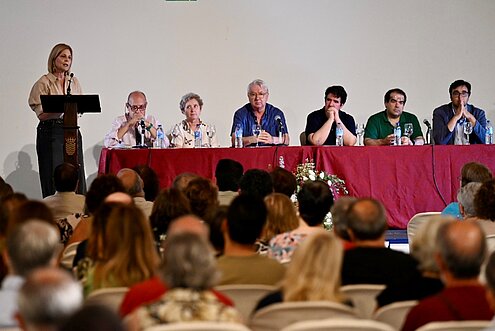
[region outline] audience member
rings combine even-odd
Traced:
[[[269,194],[273,192],[273,183],[270,175],[267,171],[258,169],[248,169],[241,178],[239,184],[240,194],[245,194],[262,199]]]
[[[495,179],[492,179],[485,182],[480,186],[478,191],[474,198],[473,204],[474,202],[475,217],[473,218],[481,227],[486,235],[494,235],[495,233]]]
[[[357,201],[357,198],[349,196],[342,196],[336,200],[330,211],[332,216],[333,232],[344,242],[344,249],[348,249],[354,247],[348,232],[347,212],[350,206]]]
[[[120,179],[124,187],[126,192],[132,197],[136,206],[143,212],[146,217],[149,217],[151,214],[153,206],[153,202],[145,200],[145,195],[143,187],[143,181],[136,171],[129,168],[124,168],[119,170],[116,176]]]
[[[160,277],[156,275],[150,279],[137,284],[131,287],[125,296],[119,310],[121,316],[125,316],[132,312],[143,304],[152,302],[159,299],[168,289],[168,287]],[[167,239],[173,238],[176,235],[180,235],[186,233],[191,233],[199,236],[205,240],[208,240],[208,228],[198,217],[191,215],[186,215],[178,218],[170,224],[167,234]],[[233,306],[233,302],[219,292],[212,290],[212,291],[217,298],[226,305]]]
[[[323,222],[333,204],[333,196],[327,184],[321,181],[306,181],[297,195],[299,214],[302,219],[297,228],[291,231],[282,233],[271,239],[268,250],[268,256],[277,260],[282,263],[286,263],[290,262],[293,252],[304,239],[309,235],[323,227]]]
[[[474,182],[483,182],[493,178],[492,172],[484,165],[480,163],[474,162],[469,162],[464,164],[461,170],[460,181],[460,187],[463,187],[469,183]],[[454,216],[459,219],[462,219],[463,217],[460,212],[459,205],[457,202],[452,202],[448,204],[442,212],[443,215],[450,215]]]
[[[381,203],[373,199],[367,198],[358,199],[358,200],[349,207],[347,215],[348,229],[349,235],[355,247],[345,251],[342,270],[342,281],[343,285],[354,284],[383,284],[387,286],[399,286],[406,287],[419,278],[420,274],[417,268],[417,263],[410,255],[394,250],[385,247],[385,232],[387,228],[387,222],[385,210]]]
[[[142,130],[144,130],[144,145],[149,146],[150,147],[157,136],[157,129],[160,124],[152,115],[146,115],[146,112],[148,103],[144,93],[140,91],[134,91],[129,94],[125,107],[126,107],[125,114],[117,117],[113,122],[110,132],[106,134],[104,142],[105,147],[110,147],[122,145],[127,146],[134,146],[140,144],[142,136]],[[168,137],[164,137],[165,147],[169,145]]]
[[[156,172],[152,168],[147,165],[138,165],[132,168],[132,169],[137,172],[143,181],[143,189],[145,193],[145,197],[146,201],[154,201],[160,190],[160,183],[159,178]]]
[[[203,101],[199,95],[194,93],[188,93],[182,97],[179,104],[181,112],[186,118],[174,126],[171,133],[171,147],[180,148],[195,148],[195,137],[197,131],[200,137],[200,143],[201,147],[218,147],[216,132],[211,130],[211,126],[200,119],[203,107]]]
[[[428,323],[438,321],[465,320],[490,320],[494,314],[487,301],[485,288],[478,281],[480,270],[486,256],[486,244],[485,235],[479,225],[474,222],[466,221],[462,222],[448,222],[440,226],[437,235],[436,255],[441,277],[446,288],[437,294],[421,300],[408,314],[402,330],[405,331],[414,330]]]
[[[247,94],[249,102],[235,112],[231,129],[232,147],[234,144],[236,127],[239,126],[242,128],[243,138],[243,146],[255,145],[278,144],[282,144],[289,145],[289,137],[288,130],[284,114],[281,110],[268,103],[269,93],[268,87],[262,79],[256,79],[249,84],[247,90]],[[254,125],[259,125],[261,131],[259,135],[255,135]]]
[[[218,196],[219,204],[222,205],[228,206],[233,199],[238,195],[239,183],[244,171],[242,164],[234,160],[228,159],[220,159],[216,166],[215,173],[216,183],[218,187]]]
[[[36,268],[44,266],[55,266],[57,261],[56,259],[60,248],[59,239],[59,235],[55,227],[46,223],[47,222],[33,219],[20,224],[13,229],[9,234],[6,241],[6,249],[1,252],[8,269],[8,275],[4,278],[0,291],[0,328],[17,325],[15,318],[15,314],[17,310],[17,296],[26,276]]]
[[[259,246],[257,250],[259,254],[267,255],[268,244],[273,237],[282,233],[289,232],[299,227],[299,219],[296,208],[290,199],[285,195],[281,193],[272,193],[264,198],[268,214],[265,226],[263,230],[262,235],[258,241]]]
[[[261,284],[274,285],[281,280],[285,272],[285,267],[277,262],[265,256],[258,255],[255,250],[255,242],[260,236],[266,221],[267,213],[266,207],[261,199],[248,195],[241,194],[233,200],[228,210],[227,219],[223,226],[225,245],[224,255],[218,257],[218,267],[222,274],[220,284]]]
[[[449,94],[451,101],[449,104],[445,104],[437,108],[433,112],[433,137],[435,144],[441,145],[452,144],[458,145],[469,144],[481,144],[485,143],[486,121],[485,111],[475,107],[468,103],[471,93],[471,84],[463,80],[456,80],[449,86]],[[472,128],[472,133],[467,136],[464,132],[465,123],[469,123]]]
[[[10,184],[6,183],[2,177],[0,177],[0,201],[5,197],[9,195],[14,193],[13,189]]]
[[[190,202],[184,193],[178,189],[171,187],[173,188],[166,189],[160,192],[154,202],[152,211],[150,218],[151,226],[154,234],[155,242],[159,244],[163,241],[168,230],[169,224],[175,219],[181,216],[187,215],[191,213]]]
[[[491,253],[489,257],[485,270],[485,274],[487,293],[486,292],[488,302],[492,311],[495,311],[495,253]],[[495,331],[495,315],[491,322],[489,327],[482,331]]]
[[[218,201],[218,188],[208,179],[200,177],[190,181],[184,190],[184,193],[190,202],[191,212],[208,223],[209,223],[214,216],[219,204]]]
[[[150,278],[154,275],[159,260],[157,255],[149,222],[137,207],[120,204],[104,204],[95,215],[92,226],[92,233],[88,240],[87,257],[78,263],[78,276],[83,281],[85,295],[97,289],[112,287],[128,287]]]
[[[34,271],[29,275],[19,291],[18,302],[19,308],[17,316],[21,329],[28,331],[58,331],[60,326],[65,323],[70,316],[81,307],[83,299],[81,287],[79,283],[73,279],[69,273],[60,269],[49,267],[45,267]]]
[[[417,118],[414,114],[404,111],[407,97],[404,91],[398,88],[394,88],[386,92],[384,98],[385,110],[373,115],[368,119],[365,129],[364,141],[365,145],[391,145],[395,143],[394,129],[399,122],[403,135],[401,138],[401,145],[423,145],[424,143],[421,127]],[[404,128],[405,124],[412,124],[413,128],[411,136],[405,135]]]
[[[184,172],[176,176],[173,181],[172,186],[173,187],[182,191],[186,188],[190,181],[197,178],[202,178],[198,175],[193,173]]]
[[[209,224],[209,236],[210,242],[215,250],[216,257],[223,256],[225,243],[222,230],[222,226],[224,222],[226,222],[228,210],[228,206],[222,205],[217,208],[215,216]]]
[[[63,163],[55,167],[53,177],[56,191],[54,195],[51,195],[44,198],[43,201],[53,212],[55,219],[61,219],[74,214],[84,214],[85,196],[80,194],[76,194],[79,178],[79,170],[72,163]]]
[[[313,234],[303,242],[295,253],[291,262],[287,269],[286,275],[282,281],[280,290],[270,294],[261,299],[256,308],[257,310],[272,304],[281,302],[302,301],[327,301],[340,303],[344,302],[343,298],[340,292],[341,280],[340,282],[343,250],[342,245],[336,236],[321,229]]]
[[[411,256],[418,261],[418,269],[421,274],[420,278],[406,286],[391,284],[377,296],[377,301],[379,306],[384,306],[393,302],[411,300],[419,300],[439,292],[445,287],[440,277],[440,271],[436,259],[436,237],[440,226],[446,222],[454,220],[453,218],[437,215],[430,217],[419,229],[410,244]]]
[[[321,109],[314,111],[307,116],[305,132],[307,145],[336,145],[336,130],[337,124],[341,124],[343,129],[343,145],[348,146],[353,146],[356,142],[356,130],[354,118],[350,115],[341,110],[347,99],[347,93],[343,87],[335,85],[327,88],[324,97],[324,105]]]
[[[457,195],[457,199],[459,207],[460,212],[464,220],[465,219],[476,216],[476,212],[474,206],[474,199],[479,190],[483,183],[476,182],[472,182],[460,188]]]
[[[68,320],[60,327],[58,331],[126,331],[123,323],[118,315],[108,307],[101,305],[85,305],[68,318]]]
[[[142,330],[159,324],[198,321],[212,321],[241,322],[241,316],[235,309],[222,302],[211,290],[217,283],[219,276],[216,266],[212,248],[204,238],[192,233],[183,233],[174,235],[166,241],[162,266],[160,270],[160,276],[169,288],[160,298],[137,309],[129,318],[129,330]]]
[[[289,171],[281,167],[277,167],[269,173],[272,179],[273,187],[273,191],[276,193],[281,193],[291,198],[294,194],[297,188],[297,183],[295,175]]]

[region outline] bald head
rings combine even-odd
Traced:
[[[486,256],[486,244],[485,235],[482,229],[476,222],[464,221],[452,221],[440,226],[437,236],[437,250],[440,258],[444,264],[446,269],[457,279],[462,279],[477,278],[479,274],[481,266]]]
[[[199,218],[193,215],[186,215],[178,218],[172,222],[169,226],[167,233],[167,237],[170,237],[180,233],[193,233],[197,234],[203,238],[209,241],[209,230],[206,224]]]
[[[130,205],[134,203],[132,198],[129,194],[121,192],[114,192],[107,196],[104,201],[106,203],[120,203],[128,205]]]
[[[351,232],[353,241],[374,240],[382,240],[387,227],[386,213],[381,203],[373,199],[365,198],[367,199],[359,199],[350,206],[347,215],[348,227]]]
[[[127,193],[132,197],[144,197],[143,182],[137,172],[129,168],[123,168],[118,172],[116,176],[120,179]]]

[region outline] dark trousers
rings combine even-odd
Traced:
[[[53,175],[55,167],[64,162],[63,146],[64,140],[63,119],[56,120],[50,120],[42,121],[38,124],[37,131],[36,152],[37,150],[40,180],[43,198],[56,192],[53,180]],[[79,178],[78,193],[82,194],[86,194],[86,184],[83,157],[82,136],[78,130],[78,148]]]

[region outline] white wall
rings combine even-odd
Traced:
[[[495,50],[495,0],[345,0],[206,0],[190,1],[141,0],[88,0],[84,1],[56,0],[1,0],[0,5],[0,99],[1,103],[0,158],[3,162],[0,173],[17,190],[26,192],[30,197],[40,197],[35,143],[37,119],[26,103],[32,84],[45,72],[48,53],[57,42],[68,42],[74,49],[73,70],[80,80],[85,93],[98,93],[101,99],[102,114],[85,114],[81,119],[86,171],[89,181],[94,178],[103,138],[113,118],[123,112],[125,99],[131,90],[140,89],[147,93],[149,104],[148,112],[155,114],[168,127],[183,119],[178,107],[179,97],[192,90],[204,98],[203,120],[217,124],[221,145],[227,145],[233,111],[246,102],[246,85],[255,78],[263,78],[270,86],[270,101],[285,111],[293,145],[298,143],[298,134],[303,131],[307,114],[322,106],[324,89],[333,84],[344,85],[350,96],[344,109],[354,115],[358,122],[365,122],[369,115],[383,109],[383,94],[391,87],[401,87],[408,95],[406,110],[416,113],[420,119],[431,118],[432,108],[448,101],[448,86],[454,79],[463,78],[473,83],[472,103],[485,109],[489,118],[495,119],[493,86]]]

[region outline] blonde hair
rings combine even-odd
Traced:
[[[102,237],[102,249],[99,254],[99,258],[95,261],[94,280],[94,289],[112,286],[121,286],[128,287],[139,282],[146,280],[154,276],[159,260],[154,244],[151,228],[148,220],[138,208],[134,206],[119,204],[115,204],[111,208]]]
[[[265,226],[263,234],[264,239],[268,241],[276,235],[296,229],[299,225],[299,220],[296,209],[293,203],[286,195],[279,193],[272,193],[265,197],[264,201],[268,212]]]
[[[343,256],[343,246],[340,240],[332,233],[322,230],[316,232],[308,237],[296,250],[293,256],[285,277],[282,283],[282,289],[284,296],[284,301],[324,301],[342,302],[343,299],[340,293],[341,279],[341,272]]]
[[[69,49],[71,56],[73,56],[73,52],[71,47],[68,45],[63,43],[59,43],[53,47],[49,55],[47,64],[48,72],[52,73],[56,70],[53,69],[55,68],[54,63],[55,60],[64,50]]]

